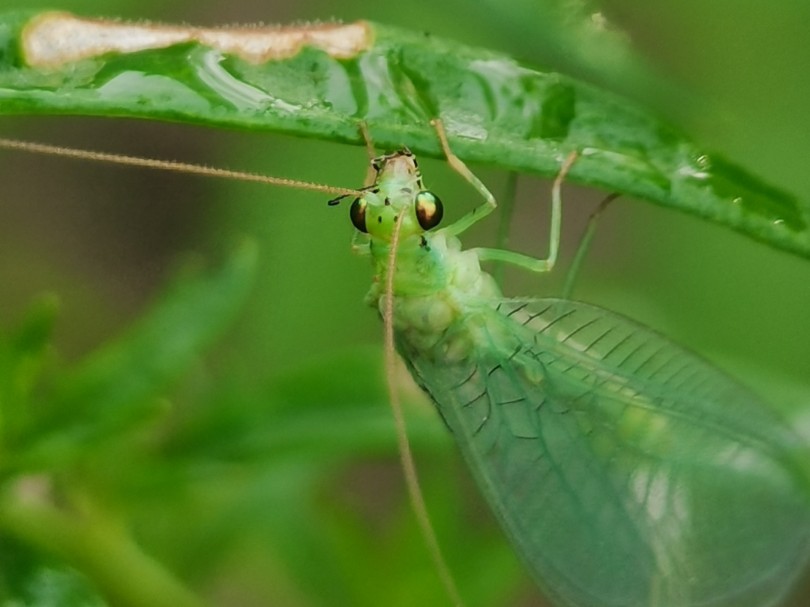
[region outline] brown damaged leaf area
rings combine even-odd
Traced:
[[[317,48],[337,59],[349,59],[368,49],[372,43],[372,30],[367,22],[361,21],[348,24],[318,24],[290,26],[224,28],[204,28],[173,26],[146,23],[138,24],[104,20],[83,19],[66,12],[47,12],[33,18],[22,31],[22,50],[28,66],[40,68],[57,68],[65,64],[110,53],[127,53],[163,48],[182,43],[196,42],[255,64],[292,57],[306,46]]]

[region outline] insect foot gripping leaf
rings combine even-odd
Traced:
[[[752,394],[709,364],[635,322],[590,305],[563,299],[505,300],[477,262],[484,257],[536,268],[515,252],[462,251],[455,236],[477,218],[432,232],[435,222],[422,226],[420,205],[439,199],[425,190],[413,157],[405,151],[376,159],[377,181],[352,205],[352,222],[366,237],[377,275],[369,301],[383,310],[389,271],[397,347],[418,383],[430,395],[512,543],[555,605],[576,607],[762,607],[780,604],[805,566],[810,545],[810,506],[797,437]],[[388,265],[394,227],[399,228],[396,268]],[[495,201],[476,179],[491,206]]]

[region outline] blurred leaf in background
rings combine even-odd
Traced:
[[[318,195],[4,153],[0,164],[5,192],[0,208],[0,325],[24,327],[9,337],[2,363],[8,369],[31,369],[31,387],[4,382],[2,395],[37,402],[60,388],[57,379],[77,368],[75,401],[92,408],[92,394],[107,389],[93,377],[118,378],[132,396],[114,389],[113,396],[138,405],[121,429],[105,426],[98,436],[115,436],[66,461],[54,492],[90,496],[80,511],[100,509],[187,587],[216,605],[440,605],[445,599],[405,501],[382,379],[379,321],[362,303],[371,271],[348,251],[352,230],[345,208],[330,209]],[[407,5],[311,2],[288,4],[85,0],[39,5],[80,14],[213,25],[329,18],[366,18],[494,48],[654,103],[694,137],[804,198],[810,187],[805,157],[810,142],[808,43],[803,30],[810,8],[800,3],[611,2],[411,3]],[[810,404],[810,331],[805,317],[810,298],[808,263],[703,222],[631,200],[620,200],[604,216],[575,296],[631,316],[701,353],[752,387],[785,413],[800,419]],[[367,160],[362,149],[255,133],[208,132],[189,127],[91,119],[3,118],[5,135],[244,169],[338,185],[361,185]],[[420,395],[408,394],[412,436],[440,541],[470,605],[543,605],[474,489],[441,423]],[[165,331],[148,323],[172,304],[147,314],[148,304],[188,252],[210,259],[245,234],[258,242],[254,287],[234,298],[215,334],[224,330],[226,316],[236,320],[214,349],[202,334],[185,359],[176,350],[127,358],[125,345]],[[0,592],[22,599],[47,587],[82,597],[72,604],[94,604],[84,577],[2,535]],[[542,250],[545,228],[535,203],[548,197],[549,184],[523,178],[510,246],[521,251]],[[567,187],[564,240],[569,259],[588,214],[604,193]],[[439,161],[425,161],[422,173],[448,204],[472,205],[474,194]],[[84,441],[94,430],[72,425],[55,410],[30,461],[16,464],[32,472],[55,453],[52,440],[73,428]],[[166,359],[187,370],[155,392],[142,392],[115,369],[137,364],[157,382]],[[519,295],[559,294],[564,271],[549,279],[507,274],[507,293]],[[61,304],[53,335],[54,351],[46,345],[54,309],[47,302],[18,321],[42,292],[57,292]],[[203,307],[191,305],[178,317],[192,325],[205,317]],[[497,193],[506,176],[475,167]],[[81,418],[98,424],[125,420],[103,415]],[[1,0],[0,11],[21,7],[16,1]],[[472,241],[492,242],[492,233],[481,232]]]

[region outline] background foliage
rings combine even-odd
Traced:
[[[246,235],[258,242],[255,283],[230,330],[206,356],[179,360],[168,391],[133,413],[139,422],[112,441],[86,441],[86,451],[66,460],[58,489],[78,502],[77,511],[103,513],[108,528],[124,527],[153,556],[209,601],[221,605],[438,605],[444,600],[406,506],[381,378],[379,322],[362,303],[370,270],[348,252],[351,229],[346,208],[329,209],[318,195],[4,153],[0,165],[4,193],[0,211],[0,326],[13,327],[42,292],[58,295],[53,347],[37,359],[58,379],[85,360],[111,360],[118,337],[140,317],[171,277],[240,249],[244,265],[249,254],[237,245]],[[294,4],[98,1],[41,4],[82,14],[212,25],[239,22],[369,18],[489,47],[590,80],[656,107],[699,140],[805,199],[810,187],[805,152],[810,144],[808,45],[804,30],[810,10],[801,3],[679,2],[559,2],[362,4],[314,2]],[[810,434],[805,412],[810,404],[810,343],[806,312],[810,298],[808,263],[703,222],[631,200],[620,200],[606,213],[575,295],[636,318],[696,350],[756,389]],[[224,166],[347,186],[360,185],[366,168],[363,149],[254,133],[206,132],[198,128],[103,120],[41,117],[2,119],[4,135]],[[416,392],[411,393],[414,442],[439,535],[465,596],[472,605],[542,605],[481,503],[439,421]],[[94,604],[88,585],[48,557],[3,535],[0,539],[0,592],[38,604]],[[525,178],[519,185],[519,217],[510,243],[520,250],[543,250],[548,184]],[[565,243],[569,258],[586,217],[604,193],[569,186],[566,193]],[[473,205],[473,193],[439,162],[424,162],[426,179],[448,204]],[[559,294],[563,272],[545,279],[506,274],[507,293],[526,295]],[[52,304],[45,302],[9,343],[39,345],[51,317]],[[212,278],[184,283],[214,294],[231,277],[226,268]],[[620,30],[594,35],[590,13],[598,10]],[[158,318],[185,296],[175,288],[149,318]],[[480,168],[482,178],[502,192],[505,175]],[[236,307],[249,280],[240,276],[229,300]],[[42,457],[51,462],[57,452],[46,441]],[[480,231],[471,241],[492,242],[492,232]],[[2,11],[20,5],[1,0]]]

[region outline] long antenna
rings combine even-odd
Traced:
[[[388,259],[383,308],[385,358],[386,371],[388,378],[389,402],[393,413],[401,463],[411,504],[422,534],[446,592],[455,607],[465,607],[443,554],[431,522],[420,484],[407,433],[405,420],[395,383],[397,359],[394,338],[394,297],[393,293],[396,262],[400,233],[405,213],[399,214],[394,227]]]
[[[97,161],[128,166],[133,166],[235,180],[261,183],[347,196],[359,196],[363,194],[357,190],[319,184],[291,179],[272,177],[255,173],[208,167],[189,163],[137,157],[110,153],[82,150],[39,143],[0,138],[0,148],[11,150],[51,155],[83,160]]]

